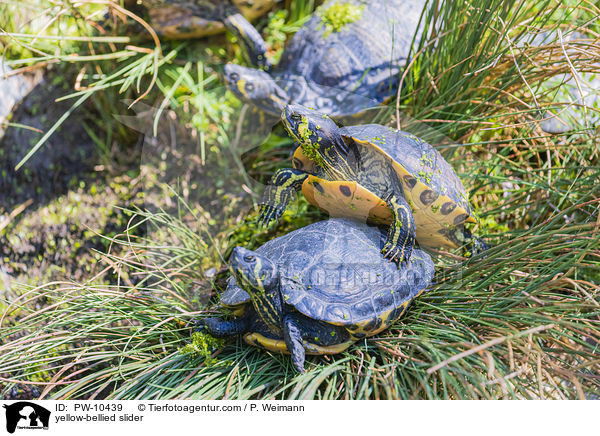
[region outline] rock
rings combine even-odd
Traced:
[[[577,129],[588,127],[596,127],[600,125],[600,79],[596,73],[577,73],[577,81],[572,73],[557,74],[542,84],[542,90],[558,89],[554,95],[554,101],[558,108],[544,113],[544,118],[540,123],[541,129],[547,133],[558,134]],[[527,35],[515,43],[518,47],[531,46],[541,46],[551,44],[560,44],[558,32],[543,32],[536,35]],[[580,32],[570,32],[562,35],[562,41],[566,43],[575,40],[589,38]],[[569,58],[572,59],[581,53],[565,47]],[[598,73],[600,73],[600,63],[596,63]],[[563,54],[561,61],[567,61]],[[578,89],[578,81],[582,91]]]
[[[71,108],[72,101],[55,101],[70,91],[61,85],[52,85],[49,79],[40,82],[13,108],[10,121],[31,127],[36,130],[21,128],[8,128],[0,141],[0,214],[10,212],[13,208],[26,201],[33,200],[32,209],[65,193],[70,186],[74,186],[88,174],[94,175],[92,169],[97,162],[96,146],[84,128],[87,113],[83,107],[78,108],[71,115],[68,121],[59,127],[48,140],[29,160],[21,169],[15,171],[15,167],[37,142],[54,124],[58,118]]]
[[[596,112],[600,109],[600,78],[589,74],[580,74],[577,79],[581,88],[581,93],[578,87],[575,78],[570,74],[563,74],[548,80],[547,84],[551,86],[554,84],[560,86],[555,101],[569,104],[557,110],[555,115],[548,113],[545,114],[545,120],[540,123],[542,130],[548,133],[557,134],[563,133],[570,130],[586,127],[586,119],[588,127],[594,127],[600,125],[600,113]],[[587,106],[587,116],[584,108],[583,105]]]
[[[33,88],[39,79],[27,76],[21,74],[11,75],[13,70],[5,64],[4,60],[0,57],[0,139],[6,129],[6,124],[14,106],[22,100]]]

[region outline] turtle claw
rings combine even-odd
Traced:
[[[205,319],[204,318],[197,320],[195,323],[195,331],[198,332],[206,332],[207,328],[207,324]]]
[[[282,214],[282,212],[277,207],[267,204],[262,204],[260,208],[260,214],[257,220],[261,228],[267,228],[272,221],[277,221]]]
[[[409,255],[407,255],[407,250],[402,250],[397,246],[389,242],[386,242],[381,252],[385,258],[394,263],[400,268],[408,264]]]

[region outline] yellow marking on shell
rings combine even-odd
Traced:
[[[275,2],[274,0],[255,0],[250,2],[246,0],[233,0],[233,2],[238,8],[244,17],[250,20],[256,19],[266,13],[270,9],[272,8]]]
[[[150,8],[148,13],[150,22],[154,30],[160,35],[170,39],[188,39],[197,38],[222,33],[225,29],[222,22],[208,20],[191,14],[189,10],[173,5],[164,5],[164,7]]]
[[[248,344],[254,346],[259,346],[270,351],[278,353],[289,354],[286,343],[283,339],[276,339],[268,338],[259,333],[249,333],[244,335],[244,341]],[[313,355],[336,354],[342,352],[348,348],[351,344],[355,342],[353,339],[342,343],[328,346],[319,345],[306,341],[302,341],[307,355]]]
[[[356,182],[338,181],[330,181],[317,177],[313,175],[309,175],[302,185],[302,192],[306,199],[312,204],[328,213],[334,217],[349,217],[364,221],[368,219],[375,222],[387,223],[391,223],[392,219],[392,215],[386,203],[384,202],[374,194],[360,185]],[[343,195],[340,190],[340,186],[345,186],[349,189],[350,193],[349,197]],[[323,188],[324,192],[322,193],[314,187],[316,182]]]
[[[338,344],[326,346],[315,344],[305,341],[304,342],[304,347],[307,354],[314,355],[335,354],[340,353],[344,351],[351,345],[356,341],[351,340]]]
[[[411,301],[407,301],[398,306],[403,308],[401,312],[396,318],[390,318],[391,313],[397,308],[394,308],[380,315],[378,318],[382,320],[380,327],[375,330],[370,331],[366,329],[372,320],[355,323],[359,328],[350,332],[351,337],[353,333],[359,333],[366,334],[368,337],[373,336],[390,327],[393,323],[404,315],[408,306]]]
[[[415,299],[417,298],[427,290],[427,288],[424,288],[422,289],[416,294]]]
[[[233,310],[233,312],[232,310],[234,316],[239,317],[243,316],[245,310],[245,306],[243,304],[243,306]]]
[[[258,333],[248,333],[244,335],[244,341],[248,344],[254,346],[259,346],[273,352],[282,353],[289,353],[286,345],[284,339],[274,339],[268,338]]]

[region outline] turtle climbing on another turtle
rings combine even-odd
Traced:
[[[241,99],[269,113],[278,117],[286,103],[294,103],[309,106],[331,115],[351,117],[386,101],[395,94],[399,76],[406,65],[413,39],[419,40],[418,22],[426,1],[422,0],[332,0],[324,3],[298,31],[286,46],[279,63],[270,74],[266,72],[233,64],[225,65],[225,77],[228,87]]]
[[[335,354],[343,351],[359,339],[377,334],[387,328],[405,313],[410,302],[427,289],[434,275],[434,265],[429,255],[415,248],[406,265],[399,269],[382,258],[380,251],[385,241],[385,235],[377,228],[349,219],[332,219],[315,223],[270,241],[253,251],[236,246],[230,260],[230,268],[233,274],[221,299],[221,304],[233,308],[238,316],[230,320],[219,318],[205,318],[199,321],[200,326],[214,336],[221,337],[242,334],[246,343],[277,352],[290,353],[295,369],[304,373],[305,354]]]
[[[180,39],[197,38],[222,32],[225,28],[235,34],[244,45],[251,64],[259,68],[269,70],[270,64],[266,56],[266,44],[261,35],[248,20],[256,18],[264,14],[274,6],[276,0],[144,0],[142,4],[146,8],[151,26],[160,35],[173,39]],[[125,3],[130,9],[135,7],[135,1],[131,0]]]
[[[273,176],[262,201],[259,221],[266,224],[280,217],[295,193],[301,189],[308,201],[333,216],[351,217],[389,226],[387,240],[382,252],[386,258],[398,263],[409,259],[416,237],[421,246],[455,248],[465,244],[469,250],[476,253],[486,249],[487,245],[464,228],[465,222],[477,222],[469,204],[464,186],[455,172],[434,147],[412,134],[375,124],[339,127],[325,114],[297,105],[287,105],[281,116],[285,129],[299,144],[293,156],[293,168],[280,169]]]

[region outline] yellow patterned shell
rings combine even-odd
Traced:
[[[434,147],[412,134],[376,124],[344,127],[338,130],[341,135],[352,139],[361,146],[372,148],[386,156],[402,182],[406,200],[411,207],[417,227],[416,237],[421,246],[432,247],[457,248],[456,242],[448,235],[448,230],[466,222],[477,222],[470,207],[464,186],[456,173]],[[302,186],[302,192],[309,202],[335,217],[350,217],[379,224],[392,224],[392,212],[382,199],[354,181],[329,181],[311,174]],[[294,155],[294,165],[309,172],[314,164],[299,147]],[[370,168],[363,168],[364,172]]]

